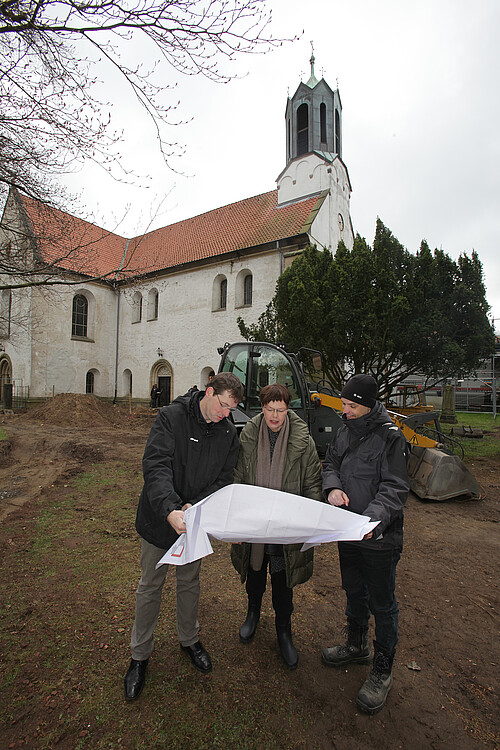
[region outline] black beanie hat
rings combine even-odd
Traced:
[[[371,375],[361,374],[356,374],[346,383],[341,392],[341,397],[353,402],[358,403],[371,409],[375,406],[378,390],[376,381]]]

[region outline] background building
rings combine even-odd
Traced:
[[[2,290],[0,317],[0,396],[4,401],[12,383],[14,396],[28,393],[31,400],[44,399],[60,392],[91,393],[107,398],[148,400],[152,385],[157,382],[162,392],[159,403],[165,404],[195,384],[202,389],[218,366],[217,347],[241,337],[236,322],[238,315],[254,324],[273,296],[278,276],[309,243],[335,251],[341,238],[350,249],[354,241],[350,207],[351,184],[342,157],[342,109],[338,90],[333,91],[324,80],[315,79],[313,56],[308,83],[301,83],[286,105],[286,165],[277,179],[276,189],[128,240],[66,213],[52,209],[14,191],[9,194],[0,225],[2,255],[18,261],[40,280],[50,275],[56,286],[34,285]],[[2,282],[19,280],[19,272],[2,276]]]

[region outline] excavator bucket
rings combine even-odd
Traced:
[[[408,469],[411,490],[422,499],[442,501],[461,496],[469,497],[471,499],[481,499],[481,487],[458,456],[450,455],[439,449],[412,445],[411,454],[408,464]]]

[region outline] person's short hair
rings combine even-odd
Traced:
[[[225,391],[229,392],[231,397],[239,404],[244,398],[244,388],[239,378],[231,372],[222,372],[215,375],[209,382],[207,387],[211,387],[214,389],[214,393],[219,395]]]
[[[261,390],[259,395],[261,406],[264,406],[269,403],[275,401],[283,401],[288,407],[291,399],[291,395],[289,389],[285,386],[279,383],[275,383],[264,386]]]

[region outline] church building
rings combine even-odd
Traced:
[[[203,389],[219,363],[218,346],[241,339],[236,321],[240,315],[247,324],[255,323],[273,296],[278,276],[309,243],[334,252],[340,239],[351,249],[354,237],[350,215],[350,181],[342,156],[342,109],[339,92],[315,77],[312,55],[310,79],[301,83],[285,107],[286,162],[275,189],[133,238],[124,238],[11,190],[0,223],[0,252],[17,270],[0,278],[0,402],[23,395],[35,402],[59,393],[90,393],[113,400],[147,401],[154,383],[161,389],[161,406],[195,385]],[[40,279],[49,278],[58,284],[21,286],[20,262],[31,274],[34,267]],[[2,288],[13,281],[18,288]]]

